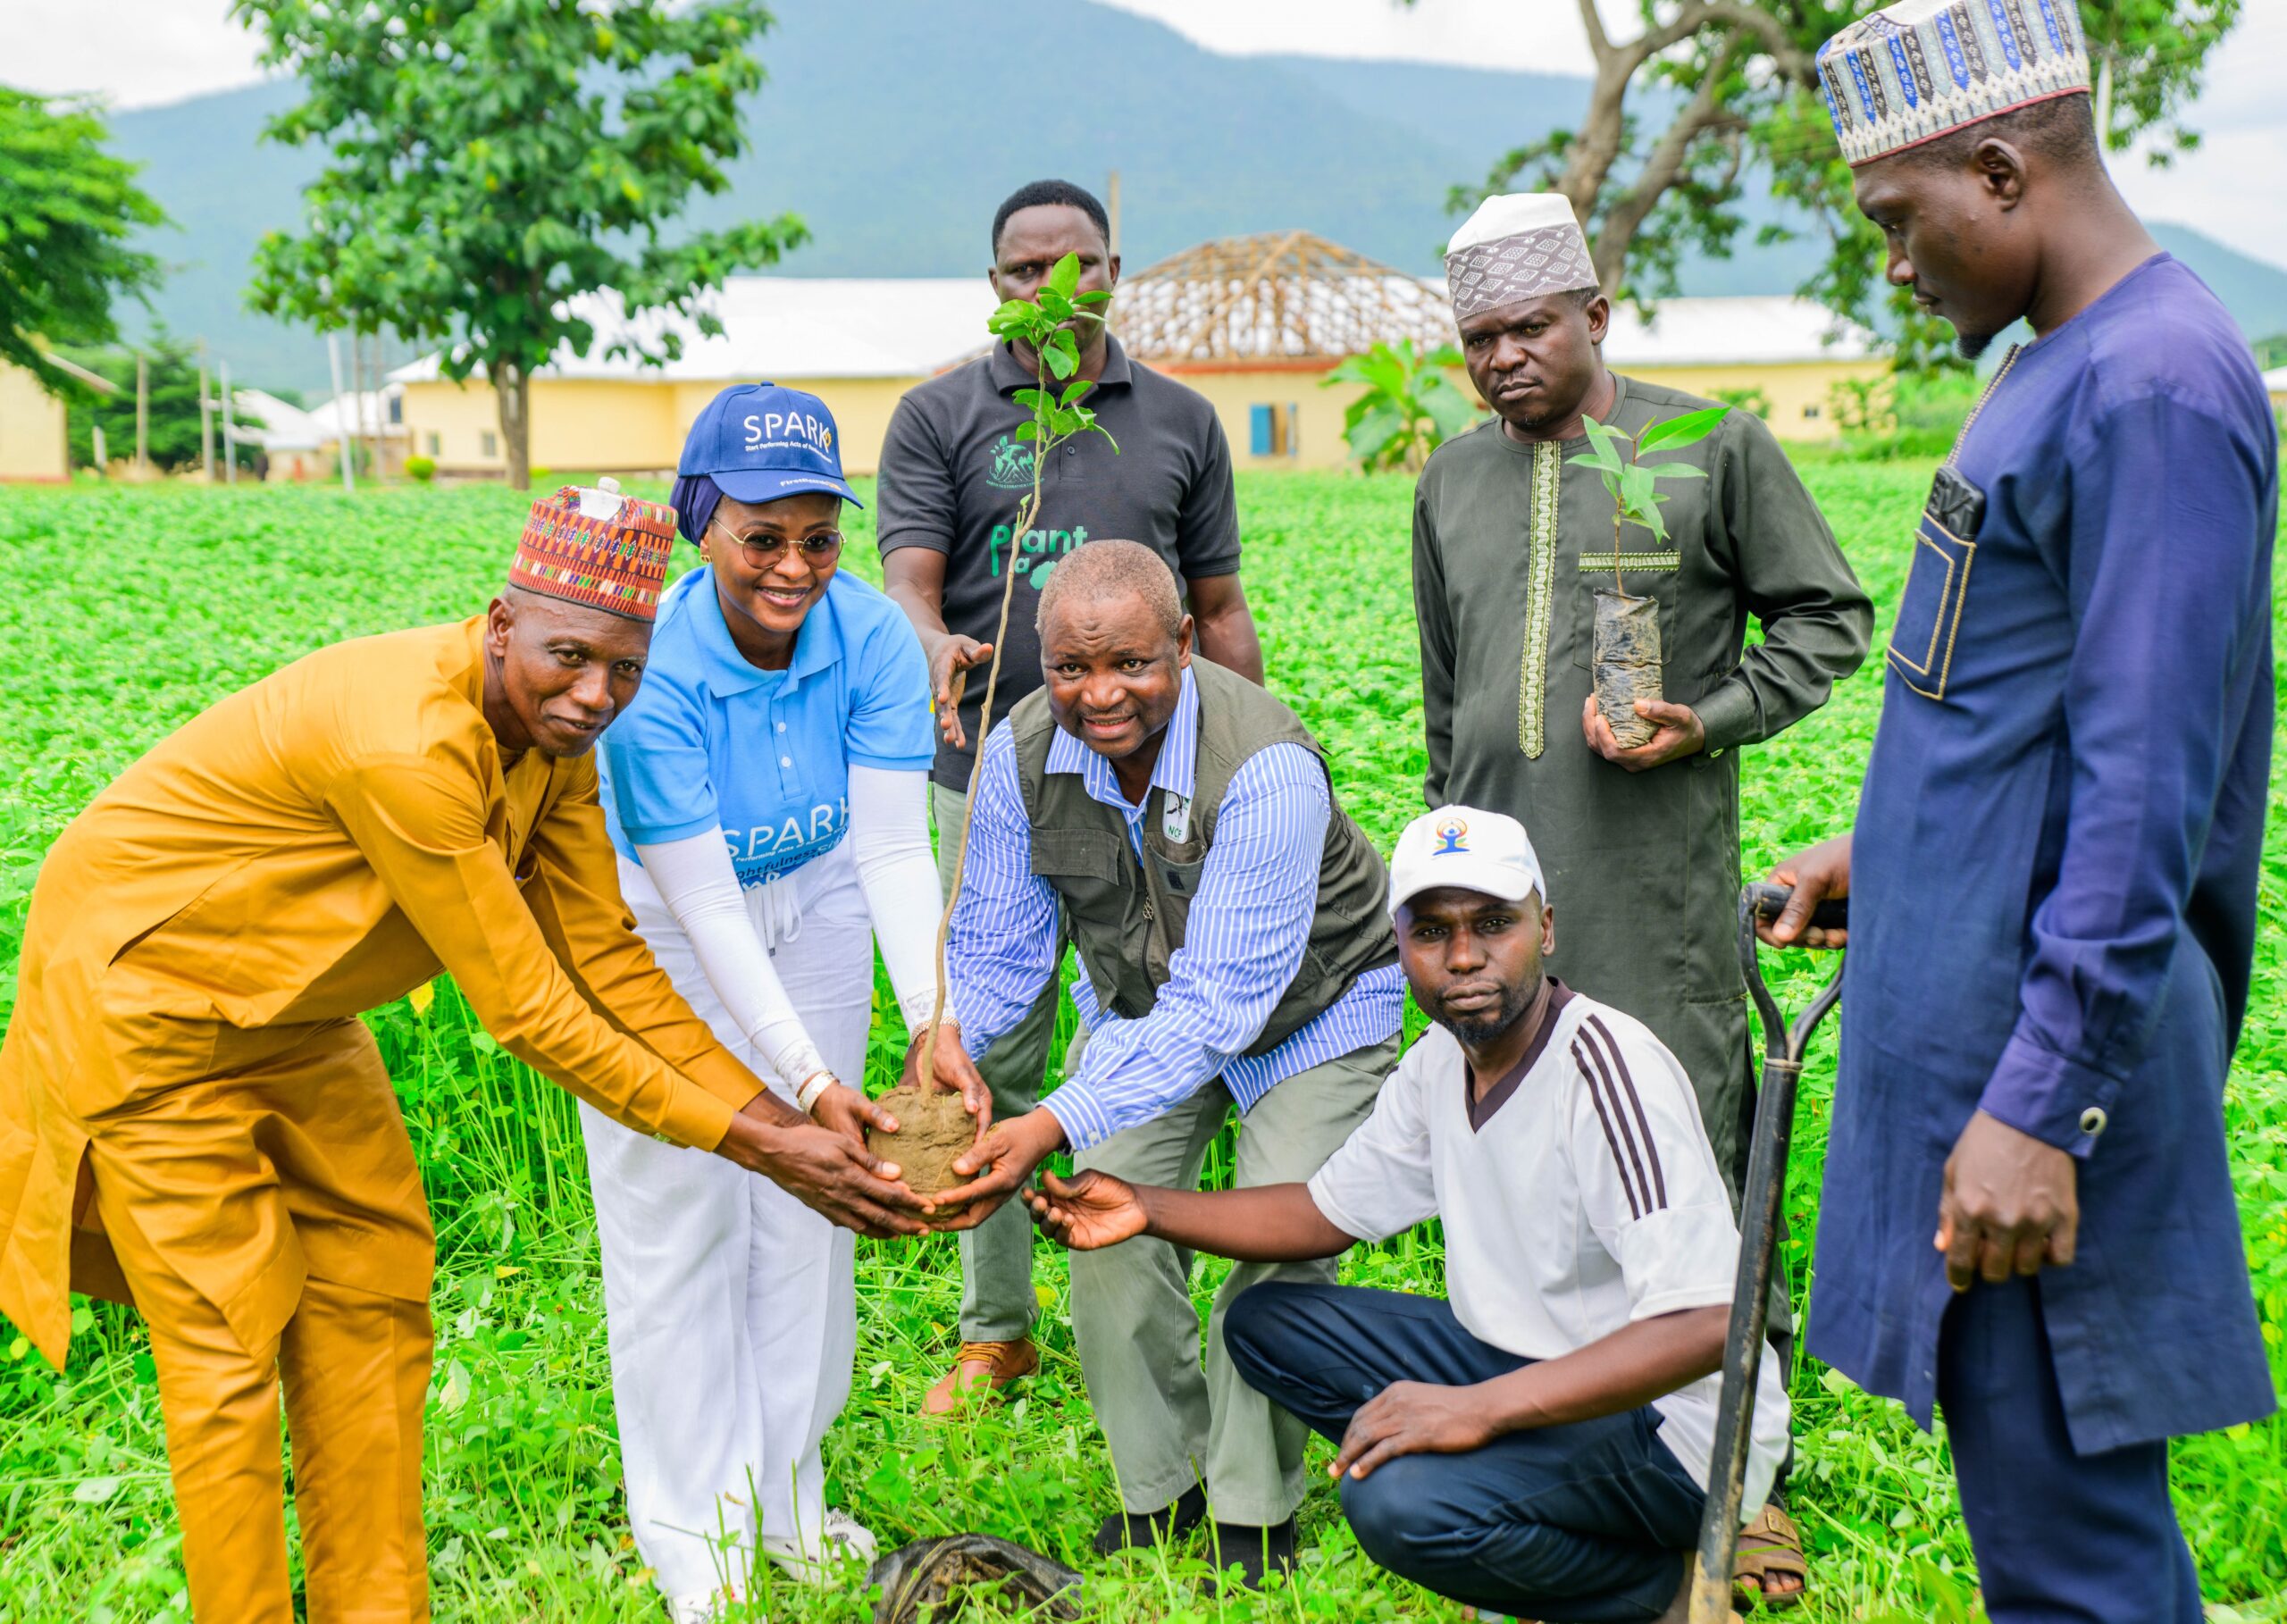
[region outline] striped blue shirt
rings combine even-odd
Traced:
[[[1090,1036],[1078,1070],[1045,1101],[1076,1151],[1161,1114],[1219,1076],[1243,1113],[1281,1079],[1394,1036],[1401,1025],[1403,981],[1395,964],[1361,975],[1337,1000],[1266,1055],[1244,1057],[1300,967],[1315,911],[1331,796],[1322,765],[1301,746],[1278,742],[1254,753],[1233,774],[1178,948],[1150,1013],[1130,1021],[1103,1012],[1085,974],[1073,984],[1074,1000]],[[1018,1022],[1054,973],[1059,935],[1055,890],[1031,868],[1031,830],[1019,790],[1012,734],[1004,720],[984,742],[965,873],[950,943],[951,992],[972,1055],[981,1056]],[[1079,775],[1090,798],[1121,813],[1139,859],[1144,806],[1127,802],[1109,761],[1060,728],[1051,738],[1046,770]],[[1194,790],[1199,699],[1187,670],[1176,713],[1166,732],[1151,783],[1188,802]]]

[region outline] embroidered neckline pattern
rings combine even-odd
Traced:
[[[1548,641],[1553,606],[1554,566],[1558,546],[1562,448],[1557,441],[1545,440],[1534,444],[1531,468],[1531,494],[1528,543],[1528,586],[1525,607],[1525,632],[1520,673],[1519,743],[1524,757],[1537,760],[1545,748],[1545,713]]]

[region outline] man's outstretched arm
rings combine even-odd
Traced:
[[[1042,1227],[1062,1244],[1076,1250],[1097,1250],[1142,1234],[1241,1262],[1302,1261],[1338,1255],[1357,1239],[1336,1226],[1319,1211],[1304,1184],[1290,1183],[1212,1193],[1131,1184],[1101,1171],[1080,1171],[1070,1180],[1046,1174],[1041,1188],[1024,1191],[1024,1199]]]

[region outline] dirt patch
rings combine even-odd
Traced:
[[[869,1127],[867,1144],[874,1155],[899,1164],[905,1181],[917,1194],[931,1195],[969,1181],[951,1171],[951,1163],[975,1144],[976,1120],[968,1112],[958,1092],[937,1087],[925,1092],[902,1083],[876,1101],[900,1122],[900,1130],[892,1134]]]

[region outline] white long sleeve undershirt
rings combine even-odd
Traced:
[[[683,840],[636,846],[637,858],[687,936],[702,969],[733,1021],[787,1086],[797,1087],[826,1066],[775,973],[763,930],[752,917],[719,825]],[[934,1000],[935,928],[942,904],[926,825],[927,774],[919,770],[887,770],[852,765],[849,770],[850,839],[860,888],[901,1010],[912,1028],[926,1021]]]

